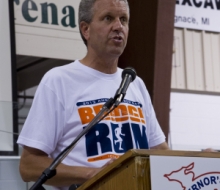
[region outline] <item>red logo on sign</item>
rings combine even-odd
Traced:
[[[171,173],[163,175],[171,182],[176,182],[180,184],[182,188],[182,190],[207,190],[216,190],[220,189],[220,172],[215,171],[211,172],[204,173],[197,176],[195,176],[195,174],[193,170],[195,165],[194,162],[186,166],[184,166],[177,170],[171,172]]]

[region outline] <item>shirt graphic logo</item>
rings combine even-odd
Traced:
[[[117,142],[118,144],[119,142],[119,150],[123,150],[122,146],[123,138],[122,140],[121,135],[124,136],[126,135],[122,133],[122,125],[118,125],[120,126],[119,127],[115,129],[114,133],[115,131],[115,135],[117,139],[118,140],[114,140],[115,146]]]
[[[85,141],[87,157],[89,162],[92,162],[105,159],[112,158],[112,157],[117,158],[122,154],[131,149],[137,149],[141,148],[144,149],[148,149],[147,131],[146,124],[142,109],[142,105],[140,103],[131,101],[124,99],[124,101],[102,121],[94,126],[85,136]],[[108,99],[102,98],[104,99],[91,100],[93,101],[78,102],[77,104],[79,116],[83,127],[86,127],[88,123],[90,123],[95,116],[100,110],[104,104]]]
[[[168,181],[174,183],[172,182],[179,183],[180,188],[175,190],[220,190],[220,171],[212,171],[205,173],[199,174],[201,175],[196,176],[194,171],[193,171],[195,164],[194,162],[186,166],[184,166],[177,170],[170,172],[172,173],[166,174],[163,176],[168,179]]]

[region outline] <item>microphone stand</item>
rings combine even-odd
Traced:
[[[113,106],[115,102],[115,98],[110,98],[103,106],[99,113],[94,117],[94,118],[83,130],[69,146],[67,147],[57,156],[49,167],[50,168],[45,169],[42,174],[38,179],[33,185],[30,189],[31,190],[44,190],[43,186],[42,185],[49,179],[56,175],[56,168],[62,161],[71,151],[75,146],[82,136],[86,134],[91,128],[99,122],[105,117],[118,106]]]

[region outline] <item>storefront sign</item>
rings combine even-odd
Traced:
[[[15,4],[15,24],[20,25],[18,24],[22,25],[37,26],[45,28],[52,28],[56,29],[61,28],[66,30],[76,29],[78,24],[77,23],[77,16],[78,10],[79,0],[73,0],[75,1],[69,0],[59,1],[47,0],[49,1],[41,0],[14,0]]]
[[[175,27],[185,28],[201,30],[217,32],[220,32],[220,0],[176,0],[176,9],[174,23],[175,21]]]
[[[80,35],[78,23],[78,9],[80,0],[14,0],[15,23],[16,35],[16,40],[17,44],[16,48],[17,54],[22,55],[51,58],[58,59],[72,60],[79,59],[85,56],[86,52],[86,47],[83,42]]]

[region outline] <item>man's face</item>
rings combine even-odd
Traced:
[[[127,4],[122,0],[97,0],[94,5],[92,22],[89,24],[87,40],[88,48],[92,48],[98,55],[108,55],[118,57],[121,55],[126,45],[127,41],[129,26],[128,28],[129,20],[129,9]]]

